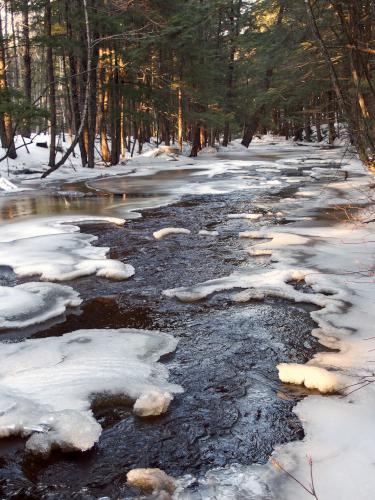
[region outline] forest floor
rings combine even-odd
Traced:
[[[3,346],[0,350],[0,434],[7,437],[1,441],[0,486],[1,498],[131,498],[139,493],[126,485],[126,473],[134,467],[159,467],[177,479],[176,499],[230,498],[279,499],[305,499],[313,496],[281,470],[286,469],[309,489],[311,470],[318,499],[370,499],[374,490],[373,472],[375,433],[371,419],[375,396],[373,381],[374,315],[374,183],[347,149],[299,145],[268,138],[245,149],[236,144],[226,151],[207,152],[197,159],[144,156],[107,171],[66,168],[46,182],[39,181],[40,175],[12,170],[38,170],[38,163],[10,165],[10,180],[19,191],[6,191],[0,198],[0,294],[4,299],[0,311]],[[130,403],[152,389],[175,395],[167,414],[145,420],[135,416]],[[50,448],[87,449],[99,440],[89,452],[40,454]],[[86,333],[65,335],[81,328],[99,331],[97,336]],[[285,372],[279,383],[277,365],[286,362]],[[19,433],[30,435],[27,454]],[[287,382],[304,382],[309,388]]]

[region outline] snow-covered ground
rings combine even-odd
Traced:
[[[239,189],[271,191],[290,186],[300,188],[288,198],[278,199],[257,207],[259,213],[232,214],[226,223],[251,222],[258,231],[241,231],[239,236],[249,247],[249,260],[261,255],[268,260],[269,267],[243,268],[234,274],[190,287],[165,290],[164,295],[191,302],[223,290],[232,291],[232,302],[245,302],[270,296],[310,303],[318,307],[311,314],[318,326],[313,333],[323,345],[333,350],[317,354],[306,366],[283,365],[278,368],[283,382],[297,382],[333,395],[310,395],[297,405],[295,411],[303,423],[306,434],[304,440],[277,447],[268,465],[247,467],[240,465],[210,472],[193,494],[184,487],[191,479],[183,478],[173,498],[180,499],[276,498],[280,500],[302,500],[312,496],[282,470],[285,469],[309,488],[311,466],[318,499],[367,500],[374,496],[375,428],[372,417],[375,400],[375,385],[373,379],[375,310],[373,306],[375,283],[375,225],[373,183],[356,158],[345,156],[346,148],[322,149],[314,144],[302,146],[268,137],[257,141],[247,150],[236,142],[216,157],[214,152],[206,151],[196,160],[180,157],[175,161],[164,155],[154,157],[151,153],[132,159],[125,165],[108,169],[102,167],[89,171],[75,164],[62,168],[49,180],[86,179],[112,174],[149,175],[162,170],[191,170],[195,178],[186,191],[180,182],[170,183],[168,203],[186,192],[195,194],[216,193]],[[21,432],[28,434],[37,428],[43,432],[33,435],[28,447],[47,450],[58,442],[67,448],[88,449],[97,439],[101,430],[91,415],[89,396],[94,387],[112,393],[123,393],[134,399],[142,397],[141,403],[154,399],[162,408],[166,399],[144,394],[152,390],[172,392],[180,390],[167,384],[165,369],[157,365],[161,377],[148,379],[147,342],[138,346],[134,356],[127,351],[129,331],[119,336],[107,330],[110,340],[100,340],[98,332],[70,333],[58,339],[35,340],[1,347],[0,395],[7,410],[0,418],[3,434]],[[132,274],[130,266],[105,258],[107,249],[91,246],[92,237],[77,232],[76,219],[54,217],[6,224],[2,229],[0,240],[0,265],[9,265],[20,275],[40,275],[47,281],[58,281],[92,273],[102,276],[126,278]],[[5,168],[0,163],[1,174],[17,186],[43,185],[39,174],[16,174],[15,169],[36,168],[47,161],[39,151],[31,164],[24,149],[20,158]],[[38,369],[48,381],[54,369],[62,386],[68,362],[70,391],[64,390],[59,401],[38,378]],[[71,430],[77,416],[66,412],[69,408],[82,413],[87,420],[87,435],[72,436]],[[12,307],[0,312],[2,321],[24,321]],[[83,378],[79,366],[85,366],[86,359],[96,369]],[[140,390],[130,390],[125,382],[133,365],[132,381]],[[156,348],[150,360],[154,369],[163,349]],[[105,353],[105,370],[96,370],[102,348]],[[337,208],[349,205],[362,207],[358,211],[350,212]],[[25,356],[30,348],[34,353],[24,371]],[[232,173],[232,181],[219,179],[222,173]],[[124,356],[128,363],[120,371],[119,356]],[[168,337],[168,352],[175,348],[174,340]],[[9,349],[17,363],[6,362]],[[146,367],[139,369],[140,358],[145,357]],[[31,390],[30,377],[36,377],[35,389]],[[331,220],[334,207],[339,216],[336,221]],[[30,310],[36,315],[38,306],[34,302]],[[14,405],[21,397],[20,414]],[[31,292],[14,288],[13,294]],[[290,223],[278,226],[280,219]],[[24,419],[24,409],[31,418]]]

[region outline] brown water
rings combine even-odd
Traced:
[[[21,217],[78,214],[104,215],[108,216],[115,215],[130,218],[136,218],[137,214],[132,215],[132,211],[161,206],[178,199],[173,193],[179,188],[183,190],[183,186],[195,177],[194,181],[198,182],[200,178],[197,174],[203,171],[202,167],[192,169],[166,170],[159,171],[152,175],[142,176],[113,176],[86,182],[65,183],[59,189],[51,187],[43,191],[33,190],[8,195],[0,198],[0,223]]]

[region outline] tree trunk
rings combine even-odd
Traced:
[[[196,125],[194,128],[193,133],[193,137],[192,146],[190,154],[190,157],[197,157],[199,152],[201,148],[201,129],[200,125]]]
[[[52,33],[52,22],[51,5],[50,0],[46,0],[45,13],[45,33],[48,45],[47,46],[47,79],[49,87],[49,101],[50,123],[50,146],[49,161],[48,165],[51,167],[55,167],[56,147],[56,91],[54,77],[54,70],[53,51],[51,43]]]
[[[30,38],[29,15],[29,4],[28,0],[23,0],[22,5],[22,20],[23,42],[24,46],[23,51],[23,64],[24,68],[23,85],[25,98],[28,105],[31,106],[32,92],[31,60],[30,49]],[[31,134],[31,128],[30,121],[27,117],[24,121],[22,133],[25,137],[29,138]]]
[[[178,93],[178,143],[180,152],[182,152],[183,148],[183,100],[181,88],[179,86]]]
[[[0,136],[1,146],[7,150],[7,156],[14,160],[17,156],[14,141],[14,133],[12,125],[11,117],[7,111],[0,113]],[[9,97],[7,93],[8,87],[6,65],[5,48],[1,17],[0,15],[0,96],[5,105],[10,104]],[[2,97],[1,94],[5,94]]]

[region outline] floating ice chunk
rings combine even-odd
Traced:
[[[201,230],[200,230],[198,234],[204,236],[218,236],[219,234],[219,232],[217,231]]]
[[[105,258],[110,249],[105,247],[91,246],[97,237],[79,232],[79,226],[69,224],[70,219],[51,219],[47,218],[4,225],[0,237],[0,264],[12,267],[15,273],[21,276],[29,276],[40,275],[42,280],[57,281],[69,280],[92,274],[114,279],[126,279],[134,274],[134,267],[118,261]],[[105,220],[118,224],[124,222],[119,219],[105,218]],[[81,222],[92,219],[73,217],[74,221]],[[94,216],[95,220],[103,220]]]
[[[146,394],[156,392],[168,394],[182,392],[181,386],[168,383],[168,371],[165,366],[157,362],[161,356],[175,350],[177,341],[169,335],[154,331],[127,329],[113,330],[79,330],[62,336],[28,340],[13,344],[0,343],[0,436],[18,435],[27,436],[37,432],[36,436],[32,436],[27,445],[30,451],[47,455],[52,448],[58,447],[64,450],[86,450],[92,447],[99,438],[101,430],[90,409],[93,398],[123,396],[135,400]]]
[[[345,385],[342,379],[337,375],[323,368],[313,366],[290,363],[282,363],[276,366],[279,372],[279,378],[282,382],[287,383],[302,385],[310,389],[316,389],[323,393],[331,393],[340,391]]]
[[[158,240],[163,238],[171,234],[190,234],[191,232],[190,230],[183,228],[166,227],[153,233],[154,238]]]
[[[263,217],[263,214],[255,213],[239,213],[237,214],[229,214],[226,216],[230,219],[242,219],[257,220]]]
[[[152,391],[141,395],[136,401],[133,408],[134,412],[140,417],[157,416],[164,414],[167,410],[173,397],[169,392]]]
[[[0,190],[2,191],[9,192],[13,192],[20,191],[23,189],[21,188],[20,188],[6,178],[0,176]]]
[[[11,329],[16,328],[22,328],[43,322],[61,315],[66,311],[67,307],[74,307],[82,303],[78,293],[74,291],[71,287],[48,283],[25,283],[14,287],[0,287],[0,329],[7,328]]]
[[[163,471],[157,468],[141,468],[137,469],[133,469],[127,473],[127,482],[133,487],[139,488],[140,490],[148,492],[154,492],[166,491],[171,494],[175,491],[176,487],[174,480]]]
[[[51,450],[58,448],[64,452],[69,452],[78,450],[83,451],[89,450],[99,439],[102,430],[100,425],[91,416],[72,410],[67,410],[49,414],[40,420],[41,428],[41,432],[34,432],[28,440],[26,444],[26,450],[31,453],[46,456],[48,456]]]

